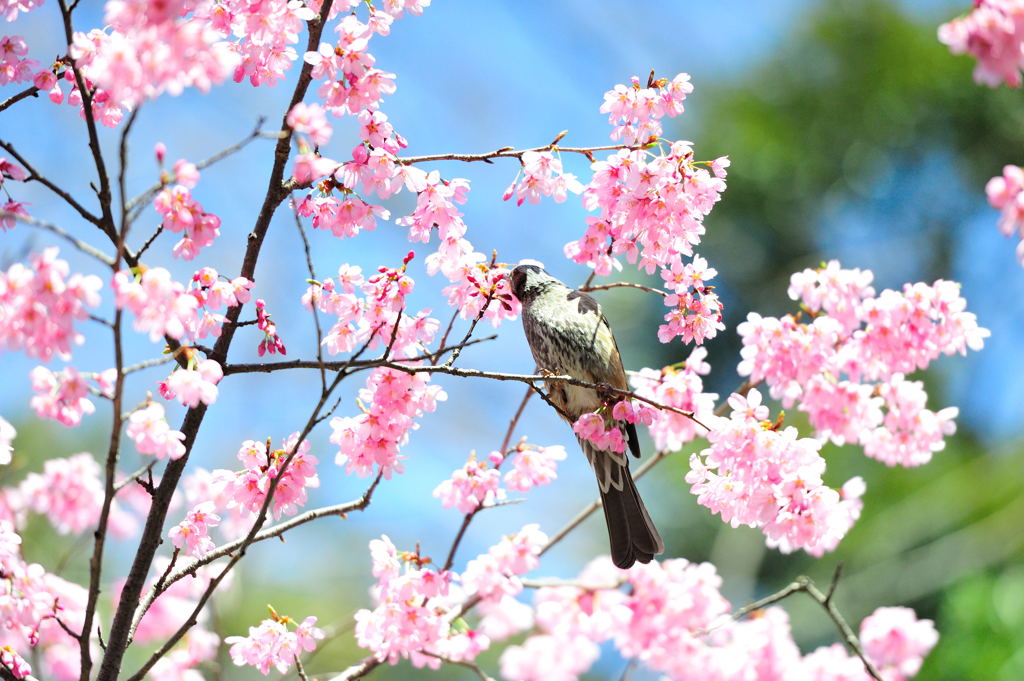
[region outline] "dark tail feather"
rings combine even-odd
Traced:
[[[628,569],[636,562],[649,563],[655,555],[664,552],[664,543],[647,512],[628,469],[622,471],[623,484],[621,490],[611,487],[601,493],[602,502],[609,534],[612,559],[617,568]]]

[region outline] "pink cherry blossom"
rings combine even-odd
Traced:
[[[327,121],[323,107],[319,103],[307,104],[300,102],[289,111],[286,117],[287,124],[297,132],[308,134],[315,146],[325,146],[330,140],[332,133],[332,128]]]
[[[499,659],[502,676],[508,679],[516,679],[520,681],[575,681],[592,666],[599,657],[600,651],[596,644],[581,636],[566,638],[542,634],[529,637],[522,645],[507,646]]]
[[[445,480],[434,489],[433,496],[440,499],[445,508],[456,507],[462,514],[470,513],[482,506],[491,505],[505,497],[505,492],[500,487],[500,472],[485,461],[478,461],[472,452],[463,467],[454,470],[450,478]]]
[[[293,433],[283,440],[280,447],[268,449],[267,443],[251,440],[243,442],[237,454],[245,469],[237,473],[223,472],[224,486],[218,495],[223,495],[221,502],[223,507],[251,514],[258,513],[264,504],[272,483],[277,480],[271,510],[273,517],[295,514],[308,500],[308,489],[318,487],[320,483],[317,471],[318,458],[310,454],[311,444],[307,439],[298,444],[298,433]],[[290,456],[290,464],[284,466]]]
[[[913,610],[903,607],[880,607],[861,622],[860,639],[866,655],[886,677],[898,681],[908,679],[917,674],[924,658],[938,641],[938,635],[931,620],[918,620]]]
[[[1016,234],[1022,240],[1018,242],[1016,252],[1018,260],[1024,266],[1024,192],[1024,169],[1018,166],[1008,165],[1003,168],[1003,175],[994,177],[986,183],[986,192],[990,205],[1002,212],[997,226],[1005,236],[1012,237]]]
[[[0,231],[6,231],[14,228],[17,221],[16,215],[25,218],[31,217],[25,207],[28,203],[9,200],[0,206],[0,212],[8,214],[0,216]]]
[[[750,390],[745,398],[735,395],[729,401],[733,410],[730,419],[714,417],[708,439],[711,446],[691,458],[691,469],[686,478],[699,502],[735,527],[742,524],[762,529],[770,546],[777,546],[785,553],[801,548],[816,556],[834,549],[860,514],[861,503],[857,487],[843,487],[852,497],[828,487],[821,481],[826,462],[819,454],[821,443],[811,438],[799,438],[795,427],[778,429],[765,419],[768,415],[757,390]]]
[[[506,471],[503,477],[504,484],[511,490],[525,493],[534,487],[549,484],[557,477],[557,462],[566,459],[567,455],[564,447],[558,445],[544,447],[535,445],[531,445],[521,441],[511,453],[511,469]]]
[[[104,491],[99,465],[90,453],[80,453],[67,458],[54,458],[46,461],[42,473],[30,473],[18,488],[19,495],[25,500],[26,507],[45,516],[59,534],[77,534],[91,528],[98,522],[103,501]],[[117,536],[124,536],[135,530],[135,520],[126,514],[115,501],[111,511],[110,530]]]
[[[126,433],[134,442],[139,452],[143,454],[151,454],[160,459],[168,458],[175,459],[180,458],[185,452],[185,446],[181,443],[185,436],[182,432],[171,429],[166,421],[165,410],[159,402],[149,402],[146,406],[131,413],[126,428]]]
[[[538,204],[542,196],[551,196],[557,202],[565,202],[568,193],[579,194],[583,191],[583,186],[572,173],[563,173],[561,160],[551,152],[527,151],[521,158],[522,167],[518,178],[506,191],[503,197],[507,200],[515,194],[518,206],[527,200],[532,204]]]
[[[167,335],[178,340],[186,338],[190,331],[198,327],[198,310],[200,303],[196,296],[187,292],[185,286],[174,280],[165,268],[151,268],[139,275],[134,275],[131,271],[121,270],[114,274],[112,285],[118,307],[131,311],[136,317],[133,326],[137,331],[148,332],[151,340],[155,342],[162,336]]]
[[[974,77],[977,82],[994,87],[1003,82],[1014,88],[1021,86],[1021,69],[1024,64],[1024,57],[1021,53],[1021,45],[1024,40],[1024,5],[1018,0],[976,0],[970,13],[941,25],[938,30],[939,40],[948,46],[953,54],[970,53],[978,62],[974,71]]]
[[[28,48],[22,36],[16,35],[12,36],[0,36],[0,86],[12,83],[17,83],[32,80],[39,67],[39,62],[24,56],[28,53]],[[0,175],[6,174],[3,170],[4,161],[0,160]],[[0,13],[5,10],[0,6]]]
[[[801,300],[813,318],[806,322],[792,315],[766,319],[753,312],[737,329],[744,341],[738,373],[768,384],[770,393],[787,408],[796,403],[800,410],[807,412],[819,438],[862,445],[867,455],[891,464],[920,465],[944,447],[944,438],[954,432],[955,407],[932,412],[926,408],[927,396],[919,382],[905,380],[905,374],[927,367],[937,357],[981,349],[989,331],[979,326],[955,283],[939,279],[930,286],[923,283],[906,284],[901,291],[886,289],[875,295],[870,271],[845,270],[835,261],[815,270],[806,270],[791,277],[790,297]]]
[[[74,323],[90,316],[87,307],[96,307],[100,301],[98,292],[102,285],[101,280],[94,275],[69,274],[70,269],[68,263],[57,258],[58,249],[54,247],[30,255],[29,264],[15,263],[4,273],[0,273],[0,345],[12,350],[24,349],[27,355],[48,361],[54,356],[68,361],[71,356],[71,346],[82,343],[82,336],[74,329]]]
[[[606,419],[606,417],[598,413],[584,413],[573,425],[573,430],[581,440],[587,440],[592,443],[595,448],[602,451],[624,452],[626,448],[626,442],[621,428],[616,421]]]
[[[548,541],[547,535],[540,531],[538,525],[532,524],[523,527],[520,531],[513,535],[503,537],[499,543],[491,547],[488,552],[470,561],[462,574],[462,583],[467,592],[488,600],[517,595],[523,588],[519,576],[531,571],[539,565],[539,554]]]
[[[40,418],[54,419],[66,426],[71,427],[79,425],[83,416],[95,412],[95,407],[89,397],[89,387],[84,377],[72,366],[67,366],[58,374],[42,366],[38,366],[31,371],[32,390],[36,393],[29,402]]]
[[[196,407],[200,402],[209,405],[216,401],[218,394],[217,384],[223,376],[223,371],[219,363],[214,360],[206,359],[196,363],[195,368],[178,368],[167,378],[164,385],[167,392],[187,407]]]
[[[378,660],[393,664],[406,657],[416,666],[429,666],[436,669],[440,662],[436,656],[441,649],[448,646],[448,638],[463,636],[452,628],[446,605],[453,573],[430,569],[417,554],[398,552],[387,536],[370,542],[373,572],[378,581],[370,590],[377,605],[372,609],[361,609],[355,614],[357,643],[375,654]],[[463,659],[482,648],[479,640],[477,646],[468,646],[463,639],[460,653]],[[435,656],[423,654],[433,652]]]
[[[195,506],[186,516],[184,520],[169,531],[168,535],[175,548],[184,549],[187,554],[198,558],[204,556],[214,549],[214,544],[208,533],[210,527],[214,527],[220,523],[220,517],[214,512],[215,506],[212,501],[205,501]]]
[[[365,411],[354,417],[334,417],[329,424],[333,432],[329,440],[340,447],[335,462],[346,467],[346,472],[365,477],[378,469],[387,480],[395,473],[403,472],[401,448],[409,439],[409,432],[417,427],[415,420],[423,414],[435,411],[437,402],[448,398],[441,387],[429,384],[429,376],[424,373],[411,374],[387,368],[379,368],[371,372],[365,387],[360,390],[360,397]]]
[[[184,236],[173,249],[173,254],[186,260],[191,260],[199,253],[200,249],[210,246],[219,235],[220,219],[215,215],[205,212],[201,204],[192,198],[190,190],[182,183],[161,190],[154,200],[154,209],[163,216],[162,226],[172,232],[178,233],[183,232]]]
[[[659,371],[645,368],[630,377],[630,382],[637,394],[664,405],[691,412],[698,421],[704,422],[705,417],[713,414],[718,394],[704,392],[701,376],[710,372],[710,367],[705,361],[707,350],[702,347],[694,348],[687,360],[679,365],[665,367]],[[656,410],[649,429],[658,451],[675,451],[705,431],[692,419],[680,414],[664,410]]]

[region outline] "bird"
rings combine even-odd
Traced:
[[[611,329],[596,300],[586,293],[572,289],[535,264],[519,264],[509,274],[510,289],[520,303],[524,333],[539,371],[553,375],[566,375],[594,385],[604,385],[621,390],[629,390],[619,350]],[[600,450],[588,440],[577,438],[596,475],[608,530],[612,561],[618,568],[627,569],[637,562],[647,563],[664,551],[664,544],[649,515],[629,471],[629,460],[626,452]],[[615,395],[606,392],[556,381],[545,381],[548,399],[562,417],[571,424],[584,414],[598,410]],[[629,452],[638,458],[641,454],[635,424],[619,420],[618,425],[628,443]]]

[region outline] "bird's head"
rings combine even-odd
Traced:
[[[538,265],[530,264],[521,264],[514,268],[509,276],[512,291],[516,298],[524,305],[529,303],[549,289],[556,286],[564,286],[560,281],[550,275]]]

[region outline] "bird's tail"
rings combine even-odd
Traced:
[[[628,460],[625,454],[598,450],[588,441],[582,440],[581,444],[597,476],[608,531],[613,562],[618,568],[627,569],[636,562],[647,563],[664,551],[664,544],[650,517],[640,496],[628,468]]]

